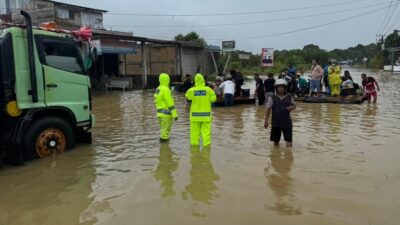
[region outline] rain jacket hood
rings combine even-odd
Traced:
[[[170,78],[168,74],[164,73],[161,73],[159,77],[159,80],[160,86],[165,86],[169,87],[170,82]]]
[[[154,95],[154,99],[157,110],[157,116],[160,117],[170,117],[177,118],[177,112],[175,108],[174,102],[171,91],[169,87],[170,81],[169,75],[165,73],[161,73],[159,77],[159,80],[160,84],[156,90],[155,94]]]
[[[198,87],[204,87],[205,85],[205,80],[203,76],[203,75],[198,73],[198,74],[195,75],[195,86]]]

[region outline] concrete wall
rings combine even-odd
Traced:
[[[204,51],[204,49],[199,48],[183,47],[182,52],[182,75],[189,74],[193,75],[197,73],[198,66],[200,65],[200,73],[207,75],[214,73],[215,73],[215,68],[214,70],[213,62],[211,56],[209,52]]]
[[[43,0],[11,0],[12,3],[10,8],[13,9],[18,8],[22,9],[26,11],[31,14],[33,25],[40,25],[41,23],[53,21],[57,23],[58,27],[64,29],[69,29],[71,30],[78,29],[82,26],[89,26],[95,29],[103,29],[103,13],[95,10],[87,10],[82,8],[64,5],[50,2]],[[12,10],[11,18],[13,23],[23,23],[24,19],[19,15],[19,10]],[[5,0],[0,0],[4,2],[0,2],[5,4]]]
[[[37,25],[45,22],[54,21],[55,12],[54,11],[54,3],[45,1],[38,0],[32,1],[34,0],[16,0],[16,2],[10,1],[12,2],[11,7],[11,16],[12,22],[17,23],[24,23],[24,20],[22,16],[20,16],[20,10],[14,10],[17,8],[27,11],[31,16],[33,25]]]
[[[83,10],[79,10],[78,8],[61,5],[55,5],[55,20],[57,24],[65,29],[75,29],[79,28],[83,26],[87,26],[91,27],[95,29],[103,29],[103,14],[99,12],[94,12]]]

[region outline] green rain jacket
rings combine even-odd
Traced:
[[[185,95],[187,99],[192,101],[191,106],[190,117],[190,121],[199,122],[206,122],[211,121],[211,104],[216,101],[216,95],[214,91],[209,87],[205,85],[205,81],[203,75],[199,74],[196,74],[195,79],[195,87],[190,88]]]
[[[155,94],[154,94],[156,109],[157,107],[157,117],[168,117],[177,118],[177,112],[175,108],[174,101],[172,97],[171,91],[169,87],[170,80],[169,75],[165,73],[161,73],[159,77],[159,80],[160,84],[157,89]]]

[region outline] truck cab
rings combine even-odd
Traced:
[[[83,62],[83,57],[76,38],[72,35],[65,32],[55,32],[42,29],[33,29],[30,23],[30,16],[22,11],[21,13],[27,20],[26,25],[5,28],[0,30],[0,157],[6,158],[13,162],[20,163],[24,160],[48,156],[55,153],[60,153],[69,148],[74,148],[76,141],[91,141],[90,129],[94,126],[94,118],[92,114],[91,97],[91,82]]]

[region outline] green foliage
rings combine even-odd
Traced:
[[[386,48],[400,47],[400,36],[398,31],[396,29],[392,34],[388,35],[384,40],[381,40],[381,42],[377,44],[382,47],[382,45]],[[382,53],[384,61],[384,64],[391,64],[391,54],[389,51],[385,50]],[[395,61],[400,55],[399,52],[395,52],[393,57]]]
[[[374,69],[382,69],[384,65],[385,60],[383,54],[378,54],[371,59],[369,63],[369,67],[373,68]]]
[[[206,41],[202,38],[195,32],[191,32],[185,35],[179,34],[176,36],[175,36],[174,40],[177,41],[192,42],[198,44],[202,46],[206,46],[207,45]]]
[[[343,50],[339,49],[335,49],[331,51],[327,51],[322,49],[316,45],[310,44],[303,47],[303,49],[283,50],[274,50],[274,67],[270,68],[261,68],[261,56],[258,54],[252,54],[249,60],[240,60],[237,52],[231,53],[231,61],[227,71],[230,69],[237,69],[241,70],[243,74],[252,74],[256,73],[265,74],[270,72],[276,74],[280,73],[290,64],[296,66],[298,70],[302,69],[306,71],[310,69],[312,60],[315,59],[319,60],[322,66],[327,64],[329,59],[332,58],[339,60],[353,60],[354,63],[359,62],[361,63],[364,57],[371,59],[375,57],[379,52],[376,44],[372,44],[364,46],[360,44],[354,47]],[[220,65],[226,62],[228,54],[220,56]],[[380,64],[381,58],[377,58],[369,64],[376,66]]]

